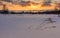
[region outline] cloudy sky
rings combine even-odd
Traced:
[[[45,0],[31,0],[30,1],[39,2],[43,1]],[[4,0],[7,1],[20,1],[22,0]],[[60,2],[60,0],[50,0],[54,2],[55,1],[56,1]],[[30,0],[24,0],[23,1],[28,1]]]
[[[45,0],[30,0],[33,1],[37,1],[35,2],[43,1]],[[53,0],[51,1],[56,1],[60,2],[60,0]]]

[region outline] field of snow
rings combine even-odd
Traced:
[[[13,14],[15,15],[11,14],[5,14],[7,15],[3,14],[5,15],[1,14],[0,15],[0,38],[60,38],[60,17],[57,16],[59,15],[55,15],[51,14],[50,15],[44,14],[39,14],[35,15],[29,14]],[[51,18],[53,22],[54,21],[56,21],[52,23],[49,21],[45,21],[48,19],[46,18]]]

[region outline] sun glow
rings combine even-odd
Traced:
[[[52,6],[42,6],[42,3],[33,3],[31,2],[29,3],[30,5],[23,6],[18,4],[12,4],[6,3],[6,9],[15,11],[18,10],[23,10],[21,11],[30,10],[54,10],[55,9],[55,5],[53,4],[50,5]],[[0,5],[1,8],[0,9],[3,9],[3,5]]]

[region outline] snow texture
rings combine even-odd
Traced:
[[[0,14],[0,38],[60,38],[60,17],[57,16],[59,15],[55,15],[51,14],[50,15],[48,14],[33,14],[35,15],[29,14]],[[48,19],[49,18],[51,18],[52,21],[55,21],[51,23]]]

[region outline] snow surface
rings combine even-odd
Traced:
[[[13,14],[15,15],[11,14],[5,14],[7,15],[3,14],[0,14],[0,38],[60,38],[60,17],[57,16],[59,15],[55,15],[51,14],[50,15],[46,14],[39,14],[35,15],[29,14]],[[56,22],[51,23],[48,21],[47,20],[46,22],[47,18],[52,18],[53,22],[54,21]]]

